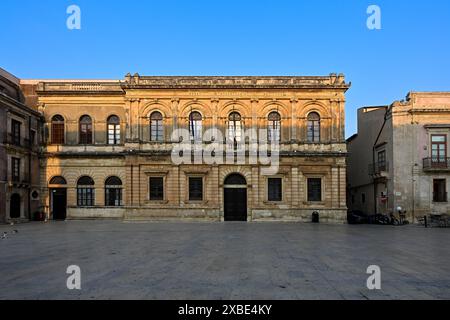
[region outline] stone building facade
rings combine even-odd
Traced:
[[[135,220],[151,220],[192,219],[220,221],[227,220],[243,220],[247,221],[274,220],[311,221],[311,213],[317,211],[324,222],[346,222],[346,148],[344,128],[345,93],[349,87],[342,74],[319,77],[149,77],[136,75],[117,81],[34,81],[34,94],[37,98],[39,109],[45,119],[46,142],[41,163],[42,207],[51,219],[84,219],[111,218]],[[268,140],[280,142],[279,170],[268,176],[261,173],[266,164],[250,163],[248,153],[244,153],[245,162],[207,164],[203,162],[176,164],[173,160],[173,150],[180,140],[172,136],[175,129],[184,129],[191,135],[187,139],[195,143],[211,128],[217,128],[223,138],[213,135],[198,144],[204,147],[231,136],[233,142],[247,146],[251,143],[244,130],[268,128]]]
[[[398,101],[388,106],[365,107],[358,110],[358,133],[348,140],[348,207],[354,210],[360,210],[368,214],[397,212],[398,206],[407,211],[407,217],[411,221],[428,214],[450,213],[450,207],[447,193],[450,187],[450,159],[448,155],[450,136],[450,92],[410,92],[405,101]]]
[[[0,223],[27,221],[40,209],[40,173],[39,157],[41,141],[42,121],[39,113],[26,105],[26,100],[20,86],[20,79],[0,68]]]

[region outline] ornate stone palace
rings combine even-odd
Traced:
[[[151,77],[128,74],[123,81],[24,81],[29,101],[36,101],[39,111],[45,119],[40,178],[41,187],[40,198],[42,209],[50,219],[82,219],[111,218],[135,220],[166,220],[190,219],[223,221],[232,220],[258,221],[267,220],[311,221],[312,213],[317,212],[323,222],[346,222],[346,145],[344,133],[344,117],[345,94],[350,86],[341,74],[319,77]],[[211,128],[217,128],[222,137],[231,136],[234,141],[248,147],[249,139],[245,132],[249,129],[267,129],[269,141],[279,142],[279,169],[273,174],[268,176],[261,173],[266,164],[250,163],[246,152],[244,162],[207,164],[203,162],[176,164],[172,159],[174,144],[173,131],[182,128],[187,129],[193,142],[207,145],[217,137],[202,140],[203,134]]]

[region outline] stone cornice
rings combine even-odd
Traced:
[[[319,89],[323,90],[330,89],[346,91],[350,88],[351,83],[346,83],[344,75],[316,76],[203,76],[140,76],[136,74],[132,77],[127,75],[124,81],[100,81],[90,80],[82,81],[72,80],[50,81],[43,81],[38,83],[36,91],[39,95],[78,95],[83,94],[96,95],[124,95],[127,90],[152,89],[213,89],[217,90],[226,89],[246,90],[257,89],[281,89],[285,90],[294,89]]]
[[[126,77],[122,84],[124,88],[129,89],[304,89],[310,89],[314,88],[321,89],[336,89],[347,90],[351,84],[345,82],[345,78],[343,75],[317,76],[226,76],[142,76],[136,75],[132,77]]]

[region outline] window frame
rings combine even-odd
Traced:
[[[199,176],[193,175],[187,177],[187,198],[189,202],[201,202],[205,201],[205,181],[204,176]],[[191,184],[191,179],[194,180],[194,179],[197,180],[201,181],[201,197],[199,198],[194,198],[192,197]]]
[[[150,114],[150,141],[155,142],[163,142],[165,138],[164,137],[164,118],[163,114],[159,111],[155,111]],[[160,119],[154,118],[152,117],[157,115],[158,114],[160,115]],[[153,134],[156,133],[156,135]]]
[[[437,179],[433,179],[433,193],[432,197],[433,199],[433,203],[446,203],[448,202],[447,183],[447,179],[441,178]],[[436,185],[439,183],[441,183],[441,187],[443,187],[443,192],[438,192],[436,189]]]
[[[276,111],[271,111],[267,117],[267,127],[268,131],[267,132],[268,137],[268,142],[279,142],[281,141],[281,137],[282,119],[280,113]],[[275,114],[278,116],[278,120],[272,120],[270,119],[271,115],[275,115]],[[276,132],[277,139],[273,139],[273,132]]]
[[[377,152],[377,166],[378,170],[382,171],[386,171],[387,167],[386,154],[386,150],[380,150],[378,151]],[[381,157],[380,156],[380,155],[384,155]],[[380,157],[381,159],[380,161]]]
[[[306,192],[307,202],[310,203],[323,203],[324,201],[324,184],[323,186],[324,179],[323,177],[313,176],[306,178]],[[319,200],[315,200],[310,197],[310,181],[312,182],[313,180],[320,181],[320,189],[319,196],[320,196]]]
[[[165,180],[166,182],[165,176],[149,176],[148,179],[148,189],[149,187],[148,196],[148,200],[152,202],[158,202],[165,201],[166,197],[166,191]],[[154,179],[161,179],[162,183],[162,197],[161,197],[155,198],[157,199],[152,198],[152,180],[156,180]]]
[[[21,134],[22,122],[15,119],[11,119],[11,143],[16,146],[21,146]]]
[[[115,176],[112,176],[107,179],[106,179],[104,188],[105,190],[105,206],[108,207],[122,207],[123,205],[123,185],[122,181],[119,177]],[[120,184],[108,184],[108,181],[113,178],[115,178],[119,180]],[[114,204],[111,204],[111,194],[113,191],[115,196],[114,199]]]
[[[82,145],[92,145],[94,140],[93,135],[94,130],[93,129],[93,121],[91,116],[87,115],[84,115],[80,117],[79,122],[79,144]],[[82,122],[82,119],[86,117],[89,117],[90,121],[89,124],[86,120],[86,122]]]
[[[321,125],[322,119],[319,113],[315,111],[308,113],[307,120],[307,142],[316,144],[321,143],[322,137],[321,129]],[[312,119],[313,115],[317,115],[318,119]]]
[[[189,115],[188,122],[189,130],[189,134],[191,142],[201,142],[203,137],[203,122],[204,118],[202,114],[198,111],[191,111]],[[200,117],[200,119],[195,119],[194,120],[193,115],[198,114]]]
[[[78,179],[77,184],[77,207],[83,208],[84,207],[94,207],[95,205],[95,182],[91,177],[87,176],[83,176]],[[81,185],[80,180],[84,178],[88,178],[93,182],[89,184],[82,184]]]
[[[112,115],[108,117],[107,122],[107,144],[110,145],[120,145],[121,143],[121,126],[120,117],[116,115]],[[113,121],[111,120],[117,117],[117,121]],[[111,132],[112,129],[112,134]]]
[[[14,182],[20,182],[21,172],[21,159],[16,157],[11,157],[11,180]]]
[[[51,144],[58,145],[64,145],[65,143],[65,122],[64,118],[60,115],[54,115],[51,120]],[[60,117],[64,120],[56,120],[54,119]]]
[[[447,135],[445,134],[431,134],[431,140],[430,138],[431,146],[431,151],[430,149],[431,156],[431,160],[432,164],[437,165],[441,164],[446,165],[447,163],[448,150],[447,149]],[[434,139],[436,137],[444,137],[444,142],[437,142],[433,141],[433,137]],[[433,155],[433,147],[437,146],[437,155],[435,158]],[[444,153],[442,156],[440,146],[444,146]],[[437,161],[433,160],[437,158]]]
[[[284,200],[283,197],[283,178],[281,177],[268,177],[267,180],[266,184],[267,188],[267,201],[270,202],[281,202]],[[279,181],[279,187],[281,189],[277,192],[279,193],[276,198],[271,198],[271,181],[275,181],[275,180]]]

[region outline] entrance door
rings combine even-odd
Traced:
[[[52,209],[53,219],[56,220],[65,220],[66,218],[67,202],[67,189],[61,188],[57,189],[51,189]]]
[[[224,184],[224,221],[247,221],[247,187],[245,178],[238,174],[234,174],[227,177]]]
[[[19,194],[14,194],[11,196],[10,203],[10,218],[12,219],[16,219],[20,218],[21,214],[21,198]]]

